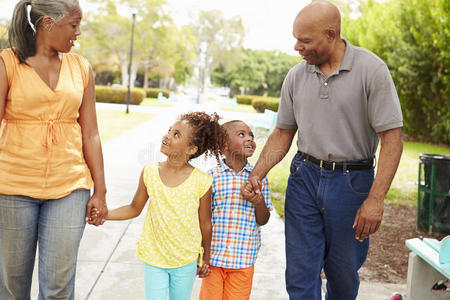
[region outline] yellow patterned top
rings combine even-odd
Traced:
[[[145,167],[144,171],[143,178],[149,197],[149,203],[142,234],[137,246],[136,256],[148,264],[154,266],[164,268],[173,268],[183,266],[194,262],[203,251],[201,244],[202,240],[200,228],[198,211],[199,207],[200,199],[208,190],[212,183],[212,178],[208,175],[196,168],[192,172],[188,178],[182,183],[175,187],[169,187],[163,184],[159,175],[158,163]]]

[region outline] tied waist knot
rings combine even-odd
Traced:
[[[58,137],[61,133],[60,124],[72,124],[77,123],[77,119],[61,119],[39,120],[17,119],[3,119],[6,121],[6,125],[9,123],[15,124],[26,125],[41,125],[42,133],[41,144],[46,148],[48,153],[48,157],[46,165],[45,176],[45,181],[44,186],[46,186],[48,177],[51,169],[50,164],[53,152],[53,147],[51,146],[58,144]]]
[[[44,132],[43,131],[42,138],[42,145],[48,149],[53,145],[59,144],[58,143],[58,137],[61,133],[60,124],[72,124],[77,122],[77,120],[75,119],[54,119],[50,120],[41,120],[42,128]]]
[[[47,131],[41,136],[43,137],[42,141],[42,145],[47,148],[48,148],[52,145],[54,145],[58,144],[58,137],[60,134],[60,124],[72,124],[77,122],[77,120],[75,119],[54,119],[50,120],[41,120],[43,130]]]
[[[39,120],[17,119],[3,119],[8,123],[16,124],[31,125],[36,125],[41,124],[42,128],[42,145],[47,148],[48,148],[52,145],[58,144],[58,135],[60,134],[60,130],[58,125],[63,124],[73,124],[78,121],[75,119],[61,119]]]
[[[50,120],[48,121],[42,121],[42,127],[45,128],[46,126],[46,133],[42,135],[42,145],[47,148],[49,148],[49,145],[54,144],[54,145],[58,144],[58,139],[56,131],[56,120]]]

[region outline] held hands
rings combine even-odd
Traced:
[[[363,242],[369,235],[374,233],[378,230],[381,223],[382,218],[384,209],[384,201],[379,201],[373,197],[369,196],[363,203],[357,212],[353,226],[354,230],[356,227],[355,237],[358,241]]]
[[[86,215],[86,222],[89,224],[96,226],[102,225],[105,221],[106,217],[108,213],[108,210],[106,202],[105,195],[101,196],[96,195],[95,191],[93,195],[87,204]]]
[[[203,278],[207,277],[210,273],[211,271],[208,264],[204,264],[201,266],[197,266],[197,275],[200,277],[198,278]]]
[[[93,208],[92,207],[91,212],[90,216],[87,219],[89,224],[97,226],[96,224],[103,225],[106,220],[105,220],[106,216],[104,216],[105,218],[102,218],[98,209],[97,208]]]
[[[201,267],[200,264],[201,259],[199,256],[197,264],[197,273],[196,273],[199,277],[200,278],[204,278],[208,276],[211,272],[210,268],[209,267],[209,258],[203,258],[203,261]]]
[[[261,192],[261,182],[255,177],[249,177],[249,178],[241,187],[241,193],[245,199],[255,205],[265,200]]]

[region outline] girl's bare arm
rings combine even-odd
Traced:
[[[203,260],[203,264],[200,268],[199,273],[200,277],[204,277],[209,274],[209,270],[207,266],[209,264],[210,256],[210,250],[212,231],[211,214],[211,187],[209,190],[202,196],[200,200],[199,211],[199,216],[200,226],[202,237],[202,244],[204,251]]]
[[[125,220],[133,218],[139,216],[143,209],[148,199],[148,195],[147,190],[144,183],[143,177],[144,169],[141,173],[139,182],[137,190],[132,201],[129,205],[126,205],[116,209],[110,210],[107,215],[107,220]]]

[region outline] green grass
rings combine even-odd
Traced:
[[[142,106],[152,106],[167,107],[171,107],[172,105],[172,103],[158,103],[158,102],[157,98],[146,98],[139,104]]]
[[[414,142],[404,142],[403,152],[397,172],[391,185],[391,187],[386,197],[388,202],[396,204],[400,203],[404,204],[417,205],[417,189],[419,157],[419,153],[442,154],[450,154],[450,149],[433,145]]]
[[[450,154],[450,149],[434,145],[412,142],[404,142],[403,154],[395,177],[393,181],[390,189],[386,197],[388,203],[397,204],[417,205],[417,189],[419,153],[446,154]],[[287,184],[287,180],[289,176],[289,169],[291,161],[297,150],[296,142],[295,138],[289,151],[285,158],[268,173],[268,177],[271,191],[272,202],[279,215],[284,219],[284,197]],[[254,165],[265,142],[261,137],[257,144],[257,151],[249,161]]]
[[[139,112],[131,112],[128,114],[122,111],[112,110],[106,110],[102,109],[97,111],[98,124],[101,141],[104,142],[109,140],[127,131],[132,129],[156,116],[155,114],[151,114]]]

